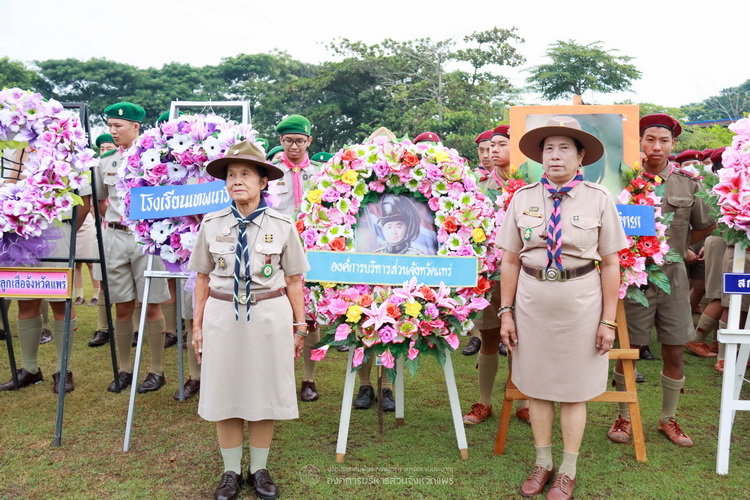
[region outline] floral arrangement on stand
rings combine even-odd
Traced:
[[[750,119],[744,118],[732,124],[727,127],[736,134],[732,140],[732,144],[726,148],[722,155],[722,169],[718,171],[718,178],[707,176],[708,184],[704,179],[704,185],[712,189],[714,203],[708,206],[718,207],[715,214],[718,219],[718,230],[730,245],[740,244],[742,248],[750,247]]]
[[[621,279],[619,291],[619,299],[630,298],[648,308],[648,303],[642,288],[650,283],[668,293],[671,289],[668,279],[659,266],[667,263],[683,261],[682,257],[667,244],[666,231],[674,214],[663,214],[660,206],[661,200],[654,191],[654,187],[639,175],[639,164],[635,162],[633,169],[623,164],[622,171],[625,187],[618,197],[619,204],[645,205],[654,206],[656,236],[626,236],[629,246],[619,252]]]
[[[439,256],[476,256],[478,260],[478,284],[474,288],[428,287],[414,278],[400,286],[349,285],[332,283],[306,283],[306,306],[324,330],[324,337],[313,352],[315,359],[322,359],[330,346],[349,345],[353,351],[353,366],[358,367],[373,355],[379,355],[388,375],[393,379],[395,359],[405,355],[405,365],[413,375],[418,371],[420,355],[428,353],[435,356],[442,367],[447,349],[455,350],[459,345],[458,335],[465,335],[473,326],[472,320],[487,306],[493,280],[499,273],[499,255],[493,243],[498,227],[492,202],[478,187],[476,179],[455,150],[438,145],[391,141],[380,136],[370,142],[347,147],[338,152],[310,182],[315,188],[307,191],[296,223],[305,249],[350,253],[354,247],[354,231],[361,209],[384,193],[411,194],[416,201],[426,203],[435,216]]]
[[[136,240],[143,245],[144,252],[160,256],[170,271],[183,271],[194,247],[196,235],[203,215],[195,215],[134,221],[126,217],[130,212],[130,190],[135,187],[179,185],[216,181],[205,170],[205,164],[212,160],[223,156],[229,147],[244,140],[255,141],[256,131],[249,125],[234,123],[214,114],[208,115],[182,115],[145,132],[125,154],[125,158],[118,171],[116,187],[123,197],[126,212],[122,222],[133,230]],[[262,144],[255,144],[263,151]]]
[[[24,151],[23,165],[17,164],[14,158],[3,158],[3,176],[0,182],[0,266],[34,265],[51,254],[55,246],[53,239],[62,237],[62,231],[48,230],[76,205],[82,205],[82,199],[73,191],[89,183],[89,169],[95,164],[94,151],[88,148],[88,141],[78,115],[63,108],[62,104],[55,100],[46,100],[39,94],[17,88],[0,89],[0,158],[6,150]]]

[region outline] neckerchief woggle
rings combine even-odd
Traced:
[[[553,206],[552,211],[548,225],[547,244],[547,251],[548,261],[546,269],[550,268],[553,262],[559,270],[563,269],[561,256],[562,254],[562,235],[561,212],[560,208],[563,196],[583,181],[583,176],[579,170],[574,178],[556,191],[547,178],[546,173],[541,177],[541,182],[550,194],[553,200]]]
[[[234,201],[231,203],[231,212],[239,223],[238,230],[238,242],[236,248],[236,253],[234,275],[234,286],[233,299],[235,315],[235,320],[239,322],[239,282],[242,277],[245,281],[246,313],[246,319],[249,323],[250,317],[250,290],[251,278],[250,251],[247,240],[246,228],[250,222],[260,215],[263,214],[268,207],[262,195],[257,209],[245,218],[238,210]],[[244,277],[241,274],[241,270],[244,270]],[[241,263],[242,260],[244,264],[244,269]]]

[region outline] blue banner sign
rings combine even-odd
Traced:
[[[416,276],[418,282],[433,287],[439,286],[441,282],[450,287],[473,287],[477,286],[478,262],[476,257],[406,255],[396,254],[379,254],[319,251],[307,251],[307,257],[311,270],[304,275],[306,281],[372,285],[401,285]]]
[[[723,293],[728,294],[750,294],[750,274],[740,273],[724,273],[724,282]]]
[[[626,235],[633,236],[656,236],[655,223],[655,216],[654,207],[649,205],[622,205],[618,204],[617,208],[621,223]]]
[[[133,220],[152,219],[203,214],[222,209],[231,203],[231,198],[226,190],[224,181],[215,181],[200,184],[142,187],[132,188],[129,218]]]

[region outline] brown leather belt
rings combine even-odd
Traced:
[[[260,301],[283,296],[286,295],[285,288],[280,288],[282,289],[258,293],[252,291],[248,297],[245,293],[241,293],[238,298],[238,302],[243,305],[249,303],[253,305]],[[216,299],[231,302],[235,301],[232,293],[219,292],[209,288],[209,296]]]
[[[540,268],[522,265],[522,268],[525,273],[541,281],[564,281],[578,277],[581,277],[591,272],[596,269],[596,263],[592,262],[576,269],[565,268],[561,270],[555,267],[545,268]]]
[[[131,232],[130,228],[124,225],[118,223],[112,222],[107,222],[107,227],[117,230],[129,232]]]

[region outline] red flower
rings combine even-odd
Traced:
[[[648,257],[652,256],[658,252],[660,248],[659,242],[657,236],[642,236],[637,243],[636,246],[639,252],[644,256]]]
[[[452,216],[448,216],[450,217],[445,218],[443,225],[443,226],[447,232],[452,233],[456,231],[458,227],[457,219]]]
[[[408,151],[403,154],[401,161],[404,166],[411,167],[416,166],[419,162],[419,157],[415,154]]]
[[[620,262],[620,266],[624,268],[634,266],[636,262],[636,255],[629,249],[624,249],[618,252]]]
[[[641,205],[653,205],[654,203],[653,199],[645,194],[638,194],[634,196],[634,204]]]
[[[358,158],[358,154],[353,150],[346,149],[342,155],[342,160],[346,161],[350,161],[354,160]]]
[[[359,299],[358,304],[362,307],[368,307],[372,304],[373,300],[373,298],[372,294],[365,294],[367,295],[362,295]]]
[[[631,186],[635,189],[639,190],[643,190],[647,188],[649,186],[647,182],[641,178],[637,177],[631,182]]]
[[[392,303],[388,303],[386,307],[386,312],[388,316],[397,319],[401,316],[400,308],[396,305]]]
[[[299,234],[300,234],[305,231],[305,226],[303,221],[299,220],[298,219],[295,223],[296,228]]]
[[[484,294],[492,287],[492,283],[483,276],[480,276],[478,280],[477,285],[473,290],[476,294]]]
[[[332,251],[345,251],[346,249],[346,242],[344,238],[342,237],[338,237],[340,238],[336,238],[330,242],[330,247]]]
[[[505,189],[507,193],[512,194],[527,184],[524,180],[520,179],[510,179],[506,184],[506,189]]]
[[[423,295],[425,300],[428,301],[434,301],[435,297],[434,291],[429,287],[425,285],[423,285],[419,290],[419,292]]]

